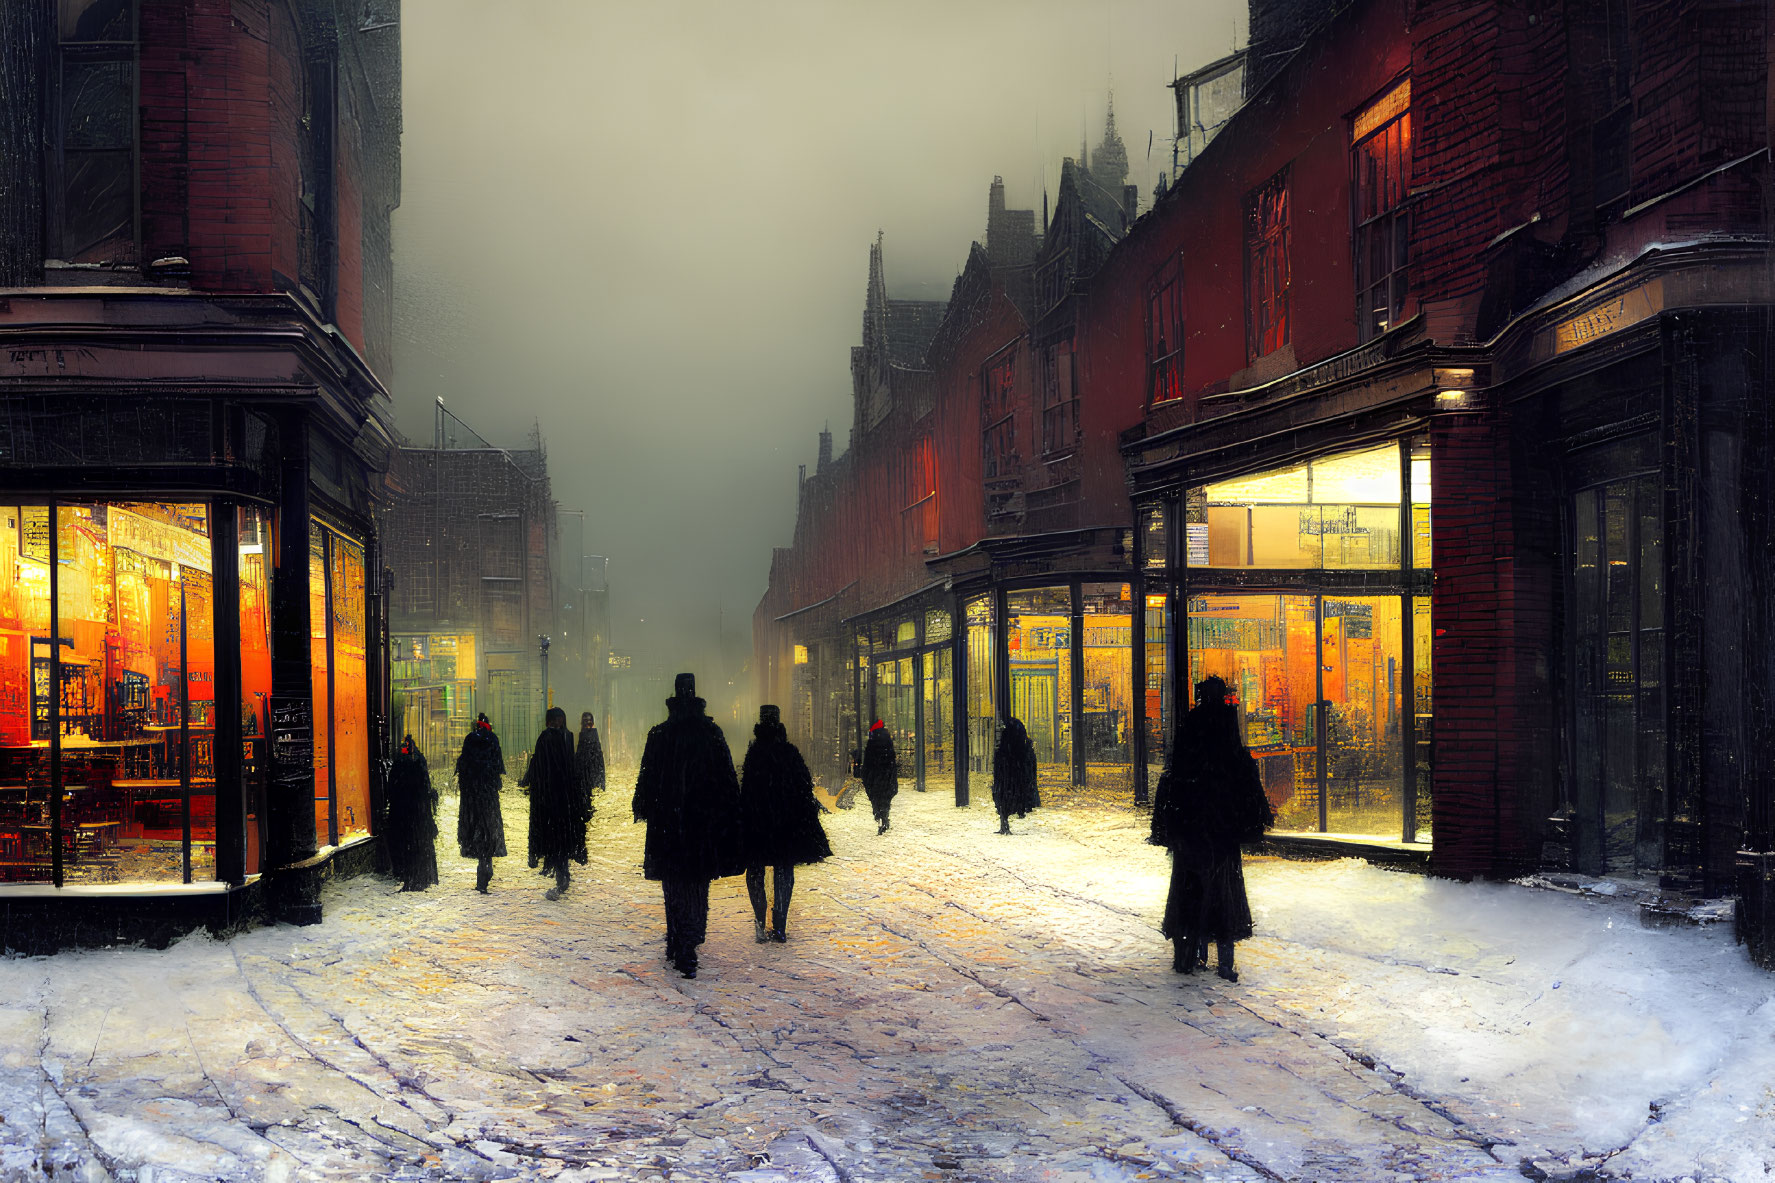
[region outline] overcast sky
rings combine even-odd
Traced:
[[[848,349],[859,340],[869,244],[883,230],[890,295],[945,298],[973,239],[983,238],[989,181],[1002,174],[1011,206],[1038,210],[1083,136],[1096,147],[1112,83],[1118,126],[1145,204],[1174,132],[1169,81],[1243,41],[1245,4],[1231,0],[776,2],[595,3],[586,0],[410,0],[404,7],[403,203],[395,216],[397,401],[404,430],[428,441],[436,396],[496,444],[523,445],[533,420],[543,427],[556,500],[588,511],[587,551],[610,556],[616,643],[675,665],[709,644],[724,613],[730,645],[743,636],[767,580],[771,547],[791,540],[797,464],[814,462],[818,429],[829,420],[842,452],[851,420]]]

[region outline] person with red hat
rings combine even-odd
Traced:
[[[476,891],[487,894],[492,873],[492,859],[507,855],[500,796],[505,768],[500,742],[485,714],[480,714],[464,741],[455,767],[460,794],[458,825],[458,845],[462,857],[478,860]]]
[[[866,794],[871,804],[873,814],[878,823],[878,835],[886,832],[890,826],[889,813],[892,801],[897,792],[897,760],[891,734],[882,721],[877,719],[872,726],[863,754],[861,776]]]

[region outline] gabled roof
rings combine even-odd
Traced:
[[[942,322],[947,306],[946,302],[889,299],[886,303],[886,346],[890,364],[911,368],[921,367],[931,341]]]

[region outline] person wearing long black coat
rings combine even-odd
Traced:
[[[1240,738],[1236,708],[1225,701],[1227,689],[1222,679],[1212,676],[1197,684],[1197,704],[1181,721],[1154,799],[1151,842],[1171,849],[1173,868],[1162,932],[1175,943],[1174,970],[1191,974],[1211,939],[1217,946],[1217,974],[1230,981],[1239,980],[1234,965],[1234,943],[1253,934],[1253,923],[1242,871],[1240,843],[1257,840],[1275,820],[1256,763]]]
[[[777,705],[763,705],[741,768],[739,804],[745,856],[747,888],[755,915],[755,940],[786,942],[786,921],[794,884],[794,866],[818,863],[833,853],[818,816],[821,806],[814,795],[813,778],[800,752],[788,738]],[[765,867],[772,868],[774,902],[770,910],[771,928],[766,931]]]
[[[891,734],[880,719],[872,725],[863,753],[861,775],[865,792],[871,804],[873,816],[878,823],[878,836],[889,829],[891,804],[898,791],[898,775],[897,760]]]
[[[500,742],[485,714],[479,714],[474,726],[465,738],[455,767],[460,796],[457,839],[461,856],[478,860],[476,891],[487,893],[492,875],[492,858],[507,856],[500,795],[505,768]]]
[[[596,812],[595,795],[604,790],[606,773],[604,755],[598,731],[595,726],[592,712],[586,710],[582,714],[575,752],[575,759],[581,790],[587,801],[588,818]]]
[[[530,790],[528,841],[528,864],[555,878],[555,885],[545,893],[549,901],[557,900],[570,889],[570,862],[587,862],[586,828],[589,817],[589,800],[583,795],[564,710],[551,707],[546,714],[546,726],[535,743],[525,775],[519,783]]]
[[[1034,747],[1021,720],[1008,718],[1000,736],[993,760],[992,798],[1001,822],[999,834],[1010,834],[1009,820],[1013,815],[1020,818],[1040,806],[1037,778],[1037,762]]]
[[[745,870],[739,827],[739,786],[729,747],[720,727],[706,714],[704,700],[696,695],[694,674],[682,673],[676,677],[674,696],[666,702],[668,718],[650,730],[645,745],[632,805],[634,820],[647,825],[643,869],[647,879],[661,882],[665,908],[667,956],[686,978],[695,978],[699,964],[697,948],[706,937],[709,882]]]
[[[426,759],[410,735],[406,735],[396,753],[389,773],[384,835],[394,874],[403,881],[401,891],[422,891],[439,881],[435,844],[437,834],[436,815],[438,795],[430,776]]]

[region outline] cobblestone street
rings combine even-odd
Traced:
[[[1527,1161],[1554,1176],[1640,1160],[1639,1178],[1668,1177],[1648,1139],[1687,1110],[1703,1132],[1683,1141],[1695,1178],[1733,1177],[1735,1137],[1705,1156],[1708,1103],[1738,1113],[1710,1078],[1726,1044],[1673,1054],[1684,1035],[1635,1008],[1621,1021],[1576,978],[1561,998],[1558,969],[1486,947],[1484,920],[1465,930],[1437,910],[1480,893],[1479,915],[1505,901],[1590,936],[1596,957],[1643,957],[1647,942],[1691,942],[1685,970],[1743,1016],[1768,996],[1721,933],[1645,933],[1624,909],[1521,888],[1447,885],[1348,864],[1252,863],[1250,875],[1260,937],[1241,946],[1242,983],[1174,976],[1157,930],[1166,874],[1165,853],[1142,843],[1144,816],[1084,794],[997,835],[989,807],[957,812],[948,794],[901,791],[891,832],[878,838],[865,808],[828,816],[836,858],[799,874],[787,945],[755,945],[742,879],[716,883],[701,976],[684,981],[664,962],[660,897],[638,872],[641,833],[619,788],[603,798],[592,831],[593,858],[558,904],[519,856],[500,861],[489,897],[473,892],[473,867],[440,842],[443,884],[415,897],[374,876],[333,885],[321,927],[258,929],[224,943],[197,936],[166,951],[110,950],[0,961],[0,1170],[9,1178],[469,1178],[831,1180],[979,1179],[1522,1179]],[[1385,909],[1415,957],[1364,948],[1335,912]],[[1586,1093],[1590,1054],[1617,1066],[1632,1100]],[[508,790],[505,815],[513,854],[522,853],[526,801]],[[1745,1132],[1766,1139],[1770,1114],[1759,1109]],[[454,834],[454,798],[446,793],[442,832]],[[1596,1028],[1588,1043],[1571,1035],[1585,1014]]]

